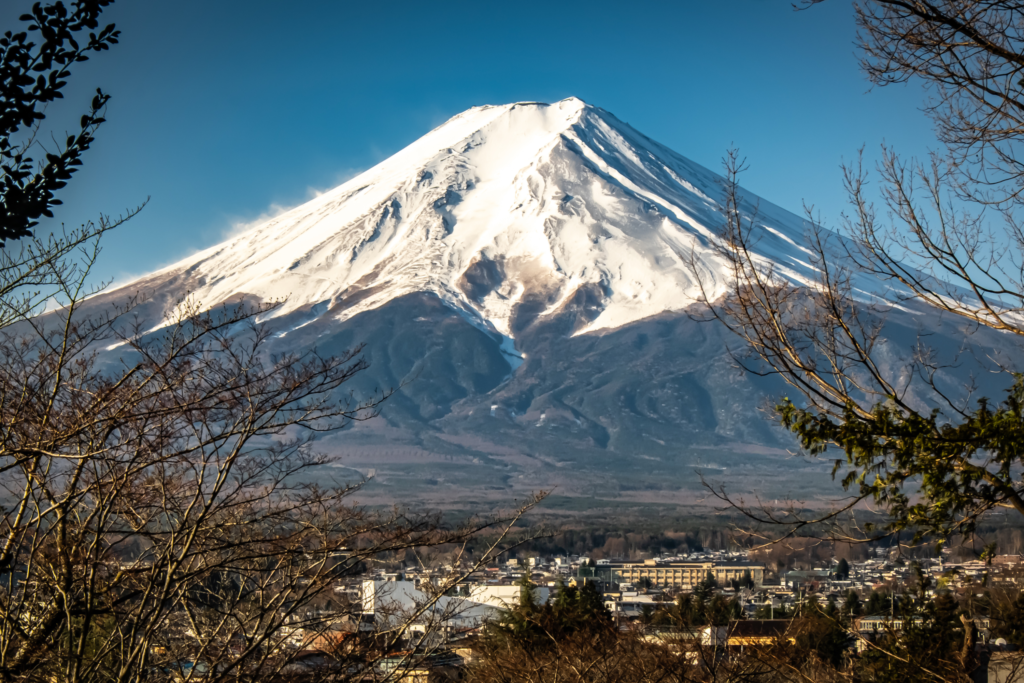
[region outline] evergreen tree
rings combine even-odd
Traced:
[[[848,616],[859,616],[862,612],[862,605],[858,594],[853,590],[851,590],[846,594],[845,598],[843,610]]]
[[[889,597],[875,591],[872,591],[869,597],[866,609],[866,614],[871,615],[879,615],[889,609]]]
[[[577,621],[582,622],[605,622],[611,620],[611,615],[604,603],[603,595],[598,591],[595,582],[585,582],[578,592]]]
[[[519,589],[519,607],[520,611],[526,614],[531,614],[536,611],[537,606],[535,592],[536,585],[532,580],[532,573],[528,568],[523,574],[518,583]]]
[[[838,618],[839,611],[833,596],[829,596],[827,604],[824,611],[825,616],[831,619],[835,619]]]
[[[944,593],[929,601],[920,590],[915,590],[915,595],[901,595],[896,602],[898,616],[903,618],[901,630],[883,630],[876,641],[879,648],[871,648],[862,653],[857,662],[857,676],[863,680],[890,682],[917,680],[922,670],[940,674],[942,680],[963,680],[963,675],[972,668],[973,644],[972,634],[965,632],[958,605],[952,594]]]
[[[695,598],[702,602],[706,602],[718,587],[718,583],[713,572],[709,570],[706,574],[705,578],[695,587],[694,592]]]
[[[559,578],[556,582],[554,593],[551,599],[552,608],[556,616],[559,616],[571,613],[577,602],[578,596],[576,586],[568,586]]]
[[[824,610],[813,597],[804,604],[797,642],[798,646],[813,651],[821,661],[826,662],[832,667],[837,669],[842,666],[843,659],[850,645],[851,638],[847,630],[841,622],[834,600],[830,599]]]
[[[507,640],[525,647],[544,648],[554,646],[552,639],[558,640],[581,632],[604,633],[613,627],[611,615],[604,604],[603,597],[593,582],[586,582],[579,586],[570,586],[559,580],[550,601],[543,604],[537,603],[533,579],[527,571],[519,581],[520,593],[520,603],[506,610],[497,621],[488,625],[486,635],[493,640]]]
[[[689,593],[685,593],[677,596],[675,604],[675,612],[676,622],[679,628],[688,628],[693,622],[693,613],[695,600],[693,595]]]
[[[848,580],[850,572],[849,562],[844,558],[839,560],[836,570],[836,575],[837,579],[842,580]]]
[[[503,611],[499,619],[488,626],[489,633],[493,636],[511,638],[524,642],[533,642],[541,639],[543,631],[538,619],[540,609],[536,601],[534,591],[535,585],[532,581],[531,572],[527,569],[518,582],[519,590],[519,600],[517,604]]]

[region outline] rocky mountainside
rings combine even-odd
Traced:
[[[723,288],[725,270],[709,245],[722,218],[720,177],[641,134],[605,111],[572,98],[554,104],[530,103],[476,107],[449,120],[395,155],[330,192],[208,250],[94,299],[96,307],[142,291],[153,298],[138,311],[158,330],[187,291],[207,306],[238,300],[286,300],[267,322],[276,331],[273,348],[334,353],[363,342],[372,368],[356,381],[358,391],[401,386],[378,419],[325,439],[322,445],[346,455],[341,477],[372,474],[378,497],[455,503],[507,498],[552,485],[565,505],[583,499],[669,503],[693,499],[697,468],[774,496],[803,493],[828,479],[825,466],[791,454],[792,441],[757,412],[767,398],[785,392],[782,383],[741,374],[724,351],[732,341],[718,326],[692,320],[696,284],[685,258],[692,252],[708,280]],[[793,282],[808,282],[814,273],[801,242],[804,220],[749,194],[758,205],[759,257]],[[956,322],[904,309],[889,322],[892,338],[914,335],[925,325],[939,345],[961,345],[965,331]],[[894,344],[890,362],[899,367],[899,344]],[[994,335],[982,335],[989,346],[1005,343]]]

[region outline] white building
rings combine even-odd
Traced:
[[[449,627],[474,627],[498,615],[498,611],[519,604],[520,586],[469,585],[469,595],[464,597],[448,596],[431,596],[418,589],[413,581],[364,580],[362,588],[362,613],[374,615],[378,627],[395,626],[404,622],[424,624],[443,624]],[[536,587],[534,591],[535,599],[540,603],[547,602],[550,590],[546,587]]]
[[[519,604],[521,586],[515,585],[470,585],[467,600],[499,609],[507,609]],[[541,604],[546,603],[550,594],[550,587],[535,587],[532,592],[536,603]]]

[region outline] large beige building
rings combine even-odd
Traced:
[[[654,586],[691,589],[704,580],[708,572],[712,572],[720,586],[728,586],[732,580],[741,580],[747,571],[757,587],[763,583],[764,573],[764,565],[742,563],[698,562],[662,562],[654,560],[647,560],[641,563],[612,563],[608,567],[611,571],[612,580],[621,583],[637,584],[647,577]]]

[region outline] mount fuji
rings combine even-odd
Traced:
[[[329,355],[362,343],[371,368],[355,380],[356,393],[397,386],[379,418],[325,438],[320,447],[343,454],[343,466],[373,477],[372,489],[383,497],[470,504],[552,486],[566,506],[585,498],[628,503],[682,503],[691,498],[698,468],[769,487],[773,496],[826,483],[827,467],[793,454],[792,439],[756,411],[766,398],[785,392],[780,381],[742,374],[725,351],[733,342],[720,326],[692,320],[698,287],[686,258],[692,253],[704,279],[724,294],[728,272],[711,245],[723,219],[721,178],[647,137],[607,112],[573,97],[553,104],[531,102],[476,107],[456,116],[385,161],[311,201],[162,270],[93,298],[91,305],[119,302],[138,291],[150,297],[137,311],[157,331],[188,292],[205,307],[238,301],[284,301],[264,320],[274,332],[270,350],[316,349]],[[748,193],[744,198],[758,205],[758,257],[792,282],[810,284],[815,274],[808,251],[801,246],[805,220]],[[963,340],[958,324],[909,312],[891,325],[901,334],[915,334],[925,323],[952,347]],[[903,362],[893,349],[888,362]]]

